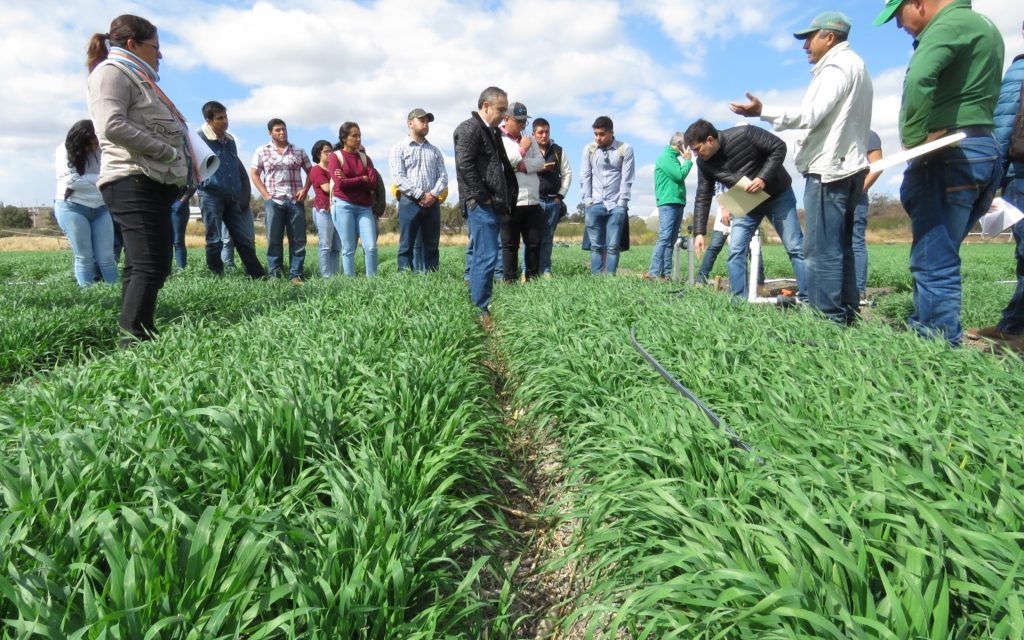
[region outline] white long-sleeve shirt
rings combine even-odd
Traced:
[[[543,157],[540,153],[536,141],[532,142],[524,155],[520,155],[520,146],[518,141],[513,139],[502,129],[502,140],[511,165],[516,171],[516,176],[519,187],[516,205],[521,206],[535,205],[540,203],[539,187],[540,187],[539,177],[537,173],[543,169],[545,162]],[[525,172],[520,170],[525,167]]]
[[[843,42],[833,47],[813,66],[811,82],[799,108],[789,108],[762,106],[761,119],[770,123],[775,130],[804,129],[809,131],[794,157],[796,168],[803,174],[819,174],[823,183],[833,182],[851,176],[867,167],[867,146],[872,114],[873,86],[863,60],[849,47],[849,43]]]
[[[100,154],[99,149],[87,156],[84,174],[79,174],[76,168],[68,166],[68,155],[64,144],[60,144],[56,149],[55,158],[56,180],[56,200],[65,200],[91,208],[97,208],[105,204],[101,194],[96,185],[99,176],[100,164]],[[72,192],[69,198],[64,198],[68,188]]]

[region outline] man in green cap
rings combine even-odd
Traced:
[[[732,112],[745,116],[759,116],[776,130],[806,130],[807,134],[795,157],[796,168],[805,176],[804,204],[805,214],[804,253],[806,276],[808,302],[831,320],[844,325],[854,323],[859,305],[853,242],[854,217],[867,173],[868,136],[872,112],[873,86],[864,62],[850,47],[847,40],[851,27],[849,19],[842,13],[831,11],[815,16],[809,27],[795,33],[794,37],[801,41],[812,69],[812,80],[799,107],[786,108],[765,106],[752,94],[746,93],[749,103],[730,103]]]
[[[972,9],[970,0],[888,0],[874,23],[879,26],[895,18],[898,26],[914,38],[915,51],[907,70],[899,122],[902,147],[909,148],[956,133],[965,133],[965,139],[912,160],[905,172],[900,194],[902,203],[911,218],[913,240],[910,258],[915,308],[907,323],[922,335],[943,337],[953,346],[958,346],[963,333],[960,321],[961,299],[960,246],[972,226],[988,210],[1001,178],[1000,150],[993,133],[993,112],[999,95],[1005,43],[992,21]]]

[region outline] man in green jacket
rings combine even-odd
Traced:
[[[692,167],[692,158],[691,153],[684,143],[684,133],[676,131],[656,161],[654,175],[656,202],[658,209],[660,230],[658,239],[654,248],[651,264],[646,279],[668,278],[672,263],[672,251],[678,236],[686,202],[686,191],[684,182]]]
[[[900,116],[900,135],[905,149],[960,132],[967,136],[962,140],[910,161],[901,188],[901,200],[911,219],[913,240],[910,258],[915,308],[907,323],[922,335],[945,338],[953,347],[958,345],[963,334],[960,322],[961,299],[960,246],[972,226],[988,210],[1002,176],[998,144],[993,135],[993,113],[999,93],[1005,46],[998,30],[989,19],[973,11],[970,0],[888,0],[874,24],[881,25],[896,17],[897,25],[915,38],[915,51],[907,70]]]

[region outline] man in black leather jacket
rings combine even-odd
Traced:
[[[489,306],[493,290],[494,273],[499,253],[499,231],[502,217],[510,215],[518,192],[518,186],[514,171],[508,160],[496,126],[500,123],[508,108],[507,93],[501,89],[493,86],[482,91],[478,101],[478,110],[455,128],[454,135],[455,161],[460,203],[468,219],[472,252],[469,275],[470,297],[485,323],[489,322]]]
[[[748,294],[746,254],[752,236],[765,218],[769,218],[779,235],[792,263],[801,297],[806,296],[805,267],[802,250],[803,236],[800,228],[791,178],[782,165],[786,155],[786,145],[780,138],[762,128],[742,125],[719,132],[710,122],[702,119],[691,124],[684,134],[684,143],[691,148],[697,157],[698,183],[694,214],[694,245],[699,253],[703,251],[708,217],[716,181],[730,188],[745,177],[751,181],[746,191],[750,193],[764,192],[770,197],[745,215],[733,215],[728,264],[728,271],[732,294],[746,298]]]

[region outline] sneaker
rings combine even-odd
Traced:
[[[290,283],[294,286],[299,287],[297,286],[301,286],[304,284],[303,280],[299,277],[293,277],[290,279]]]
[[[549,280],[553,278],[553,276],[552,272],[544,272],[542,276],[543,279],[545,279]]]
[[[1006,341],[1024,337],[1019,334],[1006,333],[995,326],[980,328],[971,328],[966,331],[966,334],[973,339],[985,339],[999,341]]]

